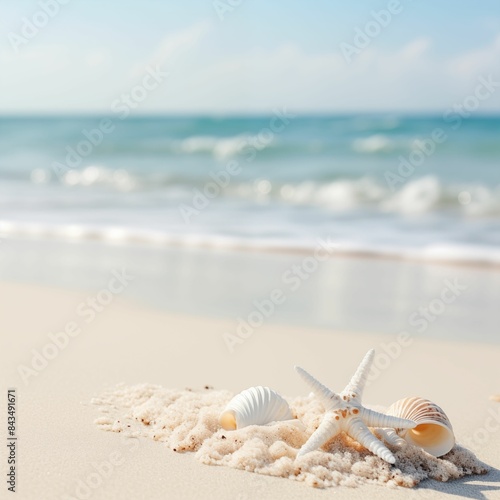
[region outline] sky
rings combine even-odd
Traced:
[[[138,114],[209,114],[270,113],[273,109],[285,107],[299,113],[392,112],[442,112],[472,96],[481,78],[500,81],[500,2],[496,0],[381,0],[276,0],[272,2],[264,0],[3,0],[0,24],[0,114],[108,113],[128,96],[131,112]],[[479,111],[500,113],[500,87],[480,103]]]

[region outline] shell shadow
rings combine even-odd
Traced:
[[[422,493],[421,498],[427,498],[423,492],[433,490],[439,493],[445,493],[463,498],[468,498],[476,500],[486,500],[491,497],[485,496],[485,493],[497,491],[500,491],[500,470],[485,464],[489,470],[485,475],[479,476],[467,476],[463,478],[454,480],[447,483],[438,483],[432,480],[425,480],[418,486],[418,490]]]

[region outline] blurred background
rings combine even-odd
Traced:
[[[3,281],[39,283],[93,291],[104,286],[112,269],[126,268],[136,279],[124,293],[143,303],[171,311],[222,317],[245,317],[254,307],[252,303],[282,284],[284,273],[313,252],[321,240],[336,251],[335,257],[320,265],[269,321],[329,327],[351,331],[396,332],[411,328],[410,316],[441,294],[446,279],[457,279],[469,289],[422,334],[498,341],[495,298],[500,291],[500,65],[500,5],[493,1],[390,2],[314,2],[145,1],[70,2],[24,0],[3,3],[0,25],[0,276]]]

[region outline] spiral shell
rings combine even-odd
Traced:
[[[412,429],[396,429],[397,434],[410,444],[420,447],[430,454],[436,457],[442,456],[449,452],[453,447],[455,443],[455,439],[451,423],[442,409],[437,405],[426,399],[418,397],[412,397],[399,400],[388,409],[387,414],[402,418],[410,419],[416,422],[417,426]]]
[[[257,386],[244,390],[232,399],[221,414],[219,418],[219,424],[226,430],[232,430],[237,429],[251,425],[264,425],[274,421],[288,420],[293,418],[289,405],[277,392],[267,387]]]

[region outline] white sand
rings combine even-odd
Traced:
[[[493,469],[487,474],[446,482],[431,480],[422,482],[414,489],[368,485],[352,488],[340,486],[336,490],[312,488],[303,483],[224,467],[207,466],[190,453],[173,452],[165,443],[146,438],[124,438],[122,433],[102,432],[93,422],[101,416],[91,400],[122,383],[128,388],[142,382],[183,390],[188,387],[221,398],[220,388],[234,393],[252,385],[269,385],[285,395],[305,396],[307,392],[291,367],[299,363],[335,390],[343,387],[364,353],[373,346],[380,352],[395,339],[390,335],[348,335],[335,332],[265,325],[231,355],[223,343],[222,334],[235,326],[230,322],[176,316],[145,309],[118,299],[88,325],[82,325],[82,332],[25,386],[17,373],[20,364],[29,365],[33,349],[41,350],[48,340],[48,333],[59,331],[70,321],[78,319],[74,310],[87,294],[18,285],[0,285],[0,301],[0,374],[4,387],[18,387],[19,454],[18,499],[83,498],[87,492],[91,499],[270,499],[289,498],[304,499],[329,498],[337,492],[344,498],[397,499],[413,495],[417,498],[455,498],[459,495],[471,498],[500,499],[500,405],[488,398],[498,392],[500,347],[491,345],[437,342],[415,338],[366,389],[364,399],[367,404],[387,406],[403,396],[419,395],[431,399],[444,408],[453,424],[457,439]],[[209,450],[205,460],[225,460],[215,455],[220,431],[207,431]],[[272,451],[276,457],[290,450],[278,444]],[[363,461],[375,460],[362,450],[355,450]],[[2,411],[0,427],[6,429],[5,415]],[[5,450],[2,446],[0,461],[5,464]],[[239,449],[235,448],[228,460],[233,460]],[[216,391],[202,389],[205,385],[214,386]]]
[[[485,474],[488,469],[470,452],[458,446],[443,458],[437,459],[417,448],[410,446],[394,449],[398,463],[393,467],[369,452],[357,443],[341,436],[327,445],[328,451],[321,449],[296,459],[297,451],[318,426],[324,412],[322,405],[313,397],[299,397],[291,400],[290,405],[295,419],[264,426],[251,426],[233,431],[222,430],[218,422],[218,417],[232,395],[225,391],[206,389],[201,392],[165,389],[159,386],[143,384],[129,387],[119,387],[92,401],[99,407],[100,417],[95,421],[102,429],[120,433],[127,437],[144,437],[163,442],[174,452],[196,452],[195,457],[204,464],[221,465],[266,475],[291,479],[316,487],[348,486],[352,487],[369,484],[412,487],[429,478],[441,481],[456,479],[472,474]]]

